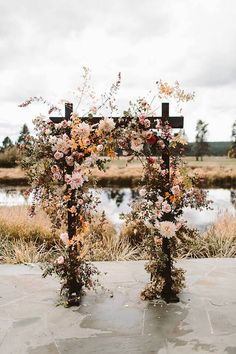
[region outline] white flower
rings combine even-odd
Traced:
[[[159,231],[162,237],[170,238],[174,236],[175,236],[176,230],[175,224],[173,222],[167,221],[162,221],[164,222],[159,222]]]
[[[63,256],[59,256],[56,260],[56,263],[59,264],[63,264],[64,262],[64,257]]]
[[[143,197],[146,195],[146,190],[143,188],[139,190],[139,194],[142,198]]]
[[[50,144],[55,144],[57,140],[57,137],[55,136],[50,136],[49,141]]]
[[[62,152],[56,151],[54,155],[54,158],[57,160],[61,159],[62,157],[63,159],[63,155],[64,156]]]
[[[137,138],[135,139],[131,139],[131,148],[133,151],[140,152],[143,148],[143,140],[141,138]]]
[[[66,183],[70,185],[72,189],[77,189],[77,188],[82,186],[84,182],[84,181],[83,177],[81,173],[76,171],[77,172],[73,171],[71,176],[67,174],[66,173],[65,179]]]
[[[96,114],[97,111],[97,107],[96,106],[92,106],[91,108],[90,106],[90,111],[92,114]]]
[[[103,146],[104,145],[100,144],[98,145],[97,146],[97,151],[100,152],[103,150]]]
[[[178,195],[180,193],[180,189],[179,185],[176,185],[171,188],[171,192],[175,195]]]
[[[161,203],[162,203],[164,198],[163,197],[159,195],[157,199],[158,202]]]
[[[61,239],[63,243],[67,245],[69,240],[68,235],[68,234],[66,231],[65,233],[61,233],[60,235],[60,239]]]
[[[162,203],[162,211],[165,213],[169,213],[171,211],[171,207],[166,201]]]
[[[90,125],[84,122],[83,122],[79,124],[76,130],[77,130],[77,132],[79,136],[84,138],[89,136],[91,128]]]
[[[87,156],[83,163],[83,166],[88,167],[89,167],[93,166],[96,162],[98,158],[98,156],[97,155],[93,153],[94,154],[91,154],[88,158]]]
[[[71,118],[72,120],[80,118],[79,117],[77,112],[72,112],[71,114]]]
[[[149,119],[145,119],[144,122],[144,126],[145,128],[149,128],[150,126],[150,120]]]
[[[45,131],[46,136],[47,135],[50,135],[51,133],[51,131],[48,127]]]
[[[156,128],[159,129],[160,129],[161,125],[161,121],[158,119],[157,118],[156,124]]]
[[[104,119],[100,120],[98,128],[100,128],[98,129],[105,132],[109,132],[112,131],[115,127],[115,123],[113,119],[111,118],[105,117]]]
[[[55,146],[53,147],[52,148],[53,151],[58,151],[63,153],[66,154],[68,153],[71,143],[71,142],[68,135],[67,134],[63,134],[63,136],[57,139],[55,143]]]

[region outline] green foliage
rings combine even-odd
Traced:
[[[6,136],[2,142],[2,146],[1,150],[2,152],[9,148],[13,146],[12,140],[7,136]]]
[[[201,120],[199,120],[197,121],[196,130],[196,139],[195,152],[196,160],[198,160],[200,156],[201,161],[203,158],[203,156],[209,154],[209,146],[207,142],[207,136],[208,130],[207,128],[208,124]]]
[[[21,129],[17,142],[18,144],[22,144],[25,143],[26,136],[30,134],[28,133],[30,133],[27,125],[25,124],[24,124]]]
[[[232,133],[231,135],[232,139],[232,143],[230,148],[228,152],[228,156],[231,158],[236,158],[236,120],[233,124],[232,129]]]

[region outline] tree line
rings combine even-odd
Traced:
[[[197,161],[200,160],[202,161],[204,155],[210,155],[209,144],[207,140],[208,130],[208,123],[207,123],[202,120],[198,120],[196,126],[196,130],[195,128],[196,134],[195,139],[194,150],[193,152],[195,156]],[[231,139],[231,144],[230,148],[227,153],[228,153],[228,157],[232,158],[236,158],[236,121],[235,121],[232,126]]]
[[[193,144],[193,148],[191,152],[196,158],[196,160],[203,160],[203,156],[212,154],[211,153],[209,148],[209,144],[207,140],[208,132],[208,123],[207,123],[200,119],[197,122],[195,130],[196,132],[195,139],[195,143]],[[16,165],[16,161],[18,157],[18,151],[17,147],[25,142],[25,137],[30,133],[27,125],[23,124],[16,142],[13,142],[8,135],[3,139],[2,144],[0,147],[0,153],[8,153],[7,157],[12,161],[8,161],[8,164],[12,165]],[[232,126],[231,139],[231,145],[228,151],[228,157],[232,158],[236,158],[236,119]],[[1,162],[5,159],[0,157],[0,166],[6,163]],[[187,155],[188,153],[187,149],[186,151]]]
[[[25,124],[24,124],[21,129],[18,137],[15,143],[11,140],[9,136],[7,136],[3,139],[2,144],[0,148],[0,151],[3,152],[4,152],[10,148],[21,144],[24,143],[25,139],[26,136],[30,133],[27,125]]]

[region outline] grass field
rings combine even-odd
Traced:
[[[201,161],[196,161],[194,157],[186,157],[185,160],[188,163],[190,174],[199,176],[202,180],[203,186],[211,186],[236,187],[236,159],[230,159],[226,157],[206,157]],[[142,172],[142,168],[141,164],[138,160],[134,160],[128,163],[127,164],[128,159],[123,157],[114,160],[108,165],[109,167],[105,173],[94,169],[94,175],[98,178],[100,185],[104,186],[110,184],[121,186],[131,186],[135,184],[139,181]],[[0,184],[17,185],[22,185],[26,184],[24,173],[19,167],[15,168],[0,168]]]

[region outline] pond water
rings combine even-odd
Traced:
[[[184,211],[184,218],[188,221],[190,226],[196,227],[202,230],[216,221],[220,213],[227,211],[235,215],[236,211],[236,190],[230,189],[210,189],[208,192],[209,199],[213,200],[213,210],[196,211],[196,210],[187,207]],[[129,204],[137,195],[137,190],[128,188],[123,188],[119,189],[115,188],[106,188],[102,189],[97,189],[93,191],[100,196],[101,202],[99,206],[100,211],[104,210],[108,218],[113,221],[118,230],[123,221],[119,217],[119,213],[127,213],[130,209]],[[0,206],[30,205],[31,197],[27,198],[23,196],[24,188],[6,187],[2,187],[0,190]]]

